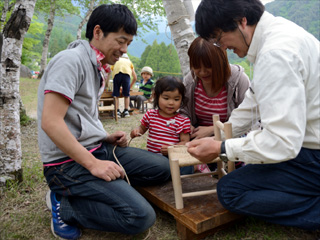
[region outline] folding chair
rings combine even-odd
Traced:
[[[225,164],[220,158],[212,159],[209,163],[217,163],[217,170],[213,172],[205,173],[197,173],[186,175],[180,175],[180,167],[188,166],[192,166],[202,164],[199,160],[191,156],[187,151],[187,147],[183,145],[168,146],[168,152],[174,193],[175,203],[176,208],[180,209],[184,208],[183,198],[188,197],[198,196],[216,193],[216,189],[212,189],[200,191],[184,193],[182,191],[182,179],[184,178],[197,177],[207,175],[217,175],[219,179],[228,173],[225,170]],[[222,123],[219,119],[219,115],[214,115],[213,117],[215,137],[216,140],[221,140],[221,131],[224,131],[226,139],[232,138],[232,128],[231,123]],[[234,171],[234,162],[228,161],[228,172]]]

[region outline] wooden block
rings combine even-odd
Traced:
[[[184,198],[184,208],[179,210],[175,208],[174,193],[172,183],[171,181],[162,185],[146,187],[137,187],[136,189],[148,200],[163,210],[171,214],[176,220],[178,233],[181,239],[198,239],[186,236],[201,236],[209,234],[231,222],[241,218],[241,216],[234,214],[223,208],[218,199],[216,194]],[[202,177],[182,179],[182,187],[184,192],[213,189],[215,188],[218,180],[209,176],[204,176]]]

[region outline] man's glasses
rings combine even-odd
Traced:
[[[218,37],[213,39],[213,45],[217,47],[221,47],[221,43],[220,42],[222,35],[222,31],[221,31]]]

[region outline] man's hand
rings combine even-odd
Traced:
[[[194,128],[192,129],[191,134],[191,139],[199,139],[212,136],[214,133],[213,126],[200,126],[196,128]]]
[[[203,139],[194,140],[192,141],[187,143],[186,146],[188,147],[187,151],[194,157],[201,161],[202,162],[206,163],[218,157],[220,153],[221,141],[216,141],[211,137],[201,138]]]
[[[118,131],[116,132],[111,134],[106,138],[106,142],[110,143],[111,144],[117,145],[121,147],[127,147],[128,143],[127,136],[126,138],[126,133],[122,131]]]
[[[123,179],[125,174],[124,173],[123,169],[118,165],[115,163],[111,161],[106,160],[102,160],[96,159],[98,161],[95,161],[94,165],[91,166],[89,170],[91,173],[93,175],[106,181],[110,181],[115,180],[118,178],[122,178]]]

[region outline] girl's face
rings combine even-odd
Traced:
[[[199,79],[204,82],[211,82],[212,80],[212,68],[208,68],[203,65],[202,63],[200,67],[201,68],[193,68],[193,70],[198,79]]]
[[[159,105],[159,112],[161,116],[166,117],[171,117],[175,115],[177,110],[180,108],[182,100],[182,97],[178,89],[173,90],[175,91],[165,91],[160,95],[158,103]]]
[[[148,73],[148,72],[145,72],[141,73],[141,75],[144,81],[146,81],[150,79],[151,78],[151,74]]]

